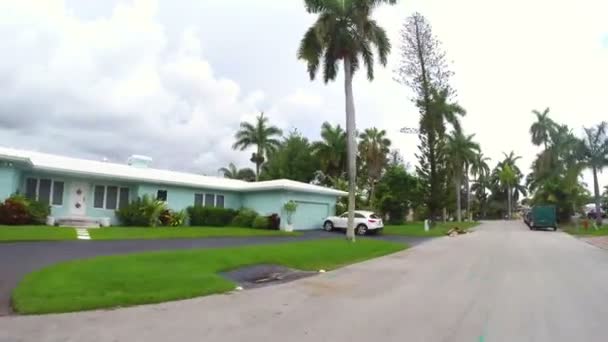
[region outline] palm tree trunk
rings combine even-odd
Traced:
[[[457,221],[460,222],[462,221],[461,212],[461,178],[457,176],[455,183],[456,189],[456,201]]]
[[[597,168],[593,166],[593,173],[594,189],[595,211],[595,219],[598,226],[598,227],[602,225],[601,205],[600,200],[600,193],[598,180],[597,173]]]
[[[348,193],[349,191],[348,205],[347,238],[355,242],[354,225],[355,195],[356,187],[356,152],[357,146],[355,138],[355,132],[356,128],[355,119],[355,111],[353,95],[351,61],[349,56],[344,56],[345,88],[345,103],[346,119],[347,141],[347,154],[348,176]]]
[[[508,217],[510,221],[512,218],[512,203],[511,196],[512,198],[511,187],[509,184],[508,189]]]

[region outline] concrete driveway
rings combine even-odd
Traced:
[[[11,292],[21,278],[32,271],[63,261],[106,255],[122,254],[149,251],[185,249],[216,248],[223,247],[281,243],[341,237],[340,232],[330,233],[322,231],[309,231],[299,236],[287,237],[270,236],[266,237],[231,237],[188,239],[131,240],[99,241],[22,242],[16,243],[0,243],[0,316],[10,314],[10,298]],[[428,240],[428,238],[419,238],[392,236],[371,236],[368,238],[376,238],[413,245]]]
[[[604,320],[608,312],[608,252],[587,244],[561,232],[531,231],[519,222],[495,222],[484,224],[472,234],[451,238],[436,239],[402,252],[290,283],[223,295],[217,295],[190,300],[115,310],[40,316],[9,316],[0,318],[0,341],[214,341],[400,341],[476,341],[494,342],[557,341],[607,341],[608,333]]]

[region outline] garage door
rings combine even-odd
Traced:
[[[321,229],[325,218],[329,215],[329,204],[325,203],[295,201],[298,205],[295,214],[294,212],[293,223],[294,229],[302,230]]]

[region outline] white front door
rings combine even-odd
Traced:
[[[69,211],[70,215],[79,216],[86,216],[86,208],[88,199],[87,197],[89,193],[89,184],[82,182],[73,182],[70,187],[69,206],[70,204]]]

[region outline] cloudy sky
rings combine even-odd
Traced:
[[[300,37],[315,19],[304,12],[302,0],[119,0],[92,1],[72,0],[0,0],[0,145],[121,162],[131,154],[151,155],[157,167],[217,174],[217,169],[231,161],[246,167],[250,154],[230,149],[239,121],[252,119],[259,111],[265,111],[273,123],[286,131],[296,128],[312,139],[317,139],[322,121],[344,124],[344,104],[342,82],[326,85],[320,81],[310,82],[304,64],[295,58]],[[380,8],[374,16],[387,30],[394,46],[387,69],[377,68],[376,80],[370,84],[362,74],[356,77],[354,87],[358,128],[376,126],[385,129],[408,163],[415,163],[417,138],[398,133],[401,126],[417,127],[418,116],[409,99],[410,91],[392,80],[398,62],[399,30],[405,18],[416,10],[427,16],[444,46],[456,75],[453,80],[460,102],[468,111],[463,127],[480,141],[483,151],[495,161],[511,149],[523,157],[520,166],[526,173],[538,149],[531,145],[528,131],[533,118],[530,110],[551,107],[552,117],[582,134],[582,128],[608,119],[608,109],[605,104],[608,93],[608,2],[601,0],[513,0],[505,2],[474,0],[402,0],[398,6]]]

